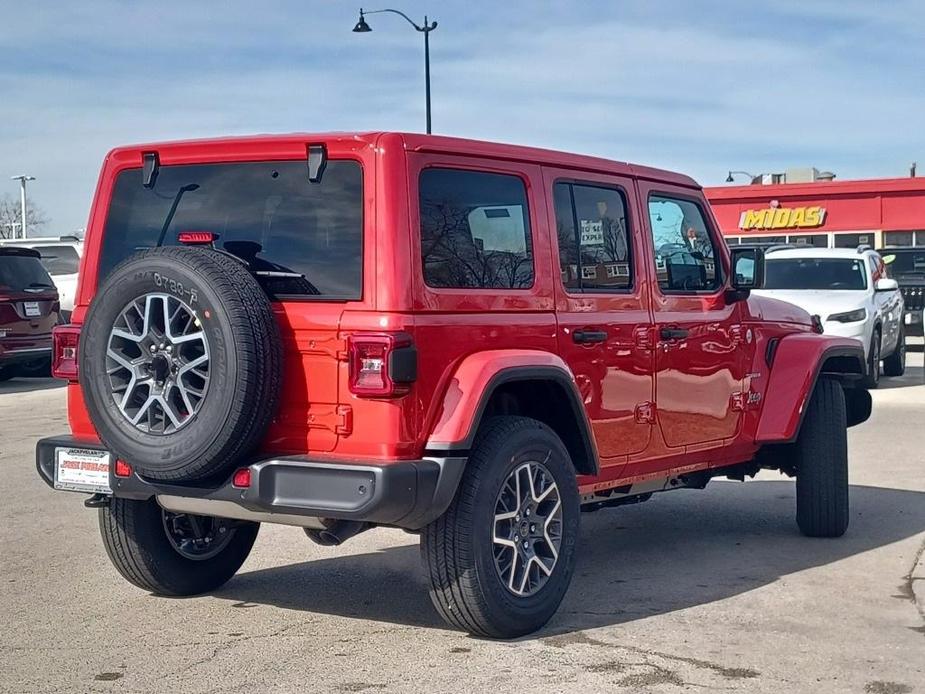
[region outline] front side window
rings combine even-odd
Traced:
[[[616,291],[629,289],[632,285],[631,251],[624,196],[617,190],[593,185],[577,184],[561,182],[554,185],[554,197],[561,277],[565,287],[571,292],[594,291]]]
[[[867,275],[864,259],[840,258],[768,258],[765,265],[765,276],[764,289],[792,290],[862,290],[867,288]]]
[[[296,296],[309,299],[338,300],[357,299],[361,297],[363,220],[362,171],[358,161],[330,160],[319,183],[309,183],[305,161],[289,161],[171,166],[161,166],[152,188],[143,187],[141,169],[127,170],[118,175],[106,223],[100,261],[99,281],[103,280],[116,264],[136,250],[156,246],[162,236],[162,245],[177,245],[180,231],[208,231],[218,235],[216,247],[245,260],[271,296]]]
[[[532,287],[534,276],[533,255],[526,189],[523,181],[518,176],[455,169],[429,168],[421,172],[419,186],[421,226],[421,248],[423,272],[426,285],[435,288],[524,289]]]
[[[664,291],[678,292],[711,291],[719,289],[722,280],[718,254],[701,209],[696,203],[682,199],[658,195],[649,197],[650,226],[655,254],[655,265],[659,287]]]

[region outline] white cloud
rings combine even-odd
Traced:
[[[416,18],[431,10],[441,24],[432,37],[434,124],[437,132],[574,150],[683,170],[708,184],[722,180],[727,169],[780,170],[790,165],[817,165],[847,177],[901,175],[910,159],[925,160],[925,136],[916,125],[925,109],[919,66],[925,57],[922,4],[911,2],[877,3],[782,0],[769,4],[659,2],[487,4],[407,2]],[[14,20],[0,26],[0,43],[9,46],[0,69],[0,178],[21,170],[38,176],[30,191],[62,232],[84,225],[101,158],[111,146],[128,142],[241,133],[365,129],[422,129],[423,113],[421,38],[395,16],[369,16],[373,34],[350,34],[357,10],[344,2],[228,2],[218,6],[189,3],[132,4],[88,0],[80,5],[50,9],[41,3],[19,3],[3,13]]]

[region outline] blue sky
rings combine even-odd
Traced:
[[[721,184],[729,168],[760,172],[810,165],[835,171],[840,178],[902,176],[913,159],[925,165],[925,3],[920,1],[784,0],[769,3],[666,0],[595,2],[400,1],[390,5],[421,19],[426,11],[440,23],[431,41],[435,132],[576,151],[685,171],[704,184]],[[65,233],[84,226],[102,157],[111,146],[141,141],[245,133],[372,129],[423,130],[423,65],[421,37],[395,15],[370,15],[371,34],[352,34],[358,5],[338,0],[186,2],[0,0],[0,48],[0,194],[19,192],[9,175],[27,173],[37,176],[29,194],[51,219],[49,233]]]

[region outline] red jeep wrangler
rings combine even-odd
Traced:
[[[748,295],[763,280],[763,255],[755,248],[726,249],[698,184],[683,175],[589,157],[444,137],[386,133],[272,136],[169,143],[115,149],[106,157],[89,222],[73,324],[55,330],[54,370],[66,379],[71,435],[42,439],[37,446],[37,470],[52,487],[94,493],[85,504],[99,509],[101,536],[113,564],[128,581],[155,594],[181,596],[216,590],[243,565],[262,521],[300,526],[316,542],[333,545],[376,525],[418,531],[435,607],[450,624],[477,634],[512,638],[543,626],[556,610],[572,577],[581,510],[640,501],[657,491],[703,486],[716,475],[740,479],[769,467],[797,477],[797,524],[809,536],[840,536],[848,525],[846,428],[869,418],[872,399],[857,383],[866,370],[862,347],[853,340],[823,336],[819,322],[792,305]]]

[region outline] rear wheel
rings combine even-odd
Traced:
[[[845,533],[849,522],[849,499],[846,409],[844,393],[840,383],[823,377],[818,382],[811,397],[795,447],[796,485],[796,519],[802,534],[812,537],[839,537]]]
[[[579,501],[575,472],[568,454],[559,437],[544,424],[528,418],[508,416],[491,418],[480,432],[456,496],[446,513],[422,531],[422,554],[431,580],[430,596],[438,612],[451,625],[474,634],[497,638],[511,638],[527,634],[543,626],[555,613],[571,580],[579,525]]]
[[[868,358],[867,373],[863,380],[864,385],[869,389],[878,388],[881,372],[881,333],[879,328],[875,328],[870,346],[868,352]]]
[[[138,587],[159,595],[179,597],[198,594],[217,589],[234,575],[250,553],[259,529],[259,524],[190,514],[175,514],[162,509],[154,499],[143,501],[113,498],[108,506],[99,510],[100,531],[107,554],[115,567],[124,578]]]
[[[896,347],[890,355],[883,360],[883,374],[889,377],[898,377],[903,375],[905,371],[906,357],[905,329],[901,326]]]

